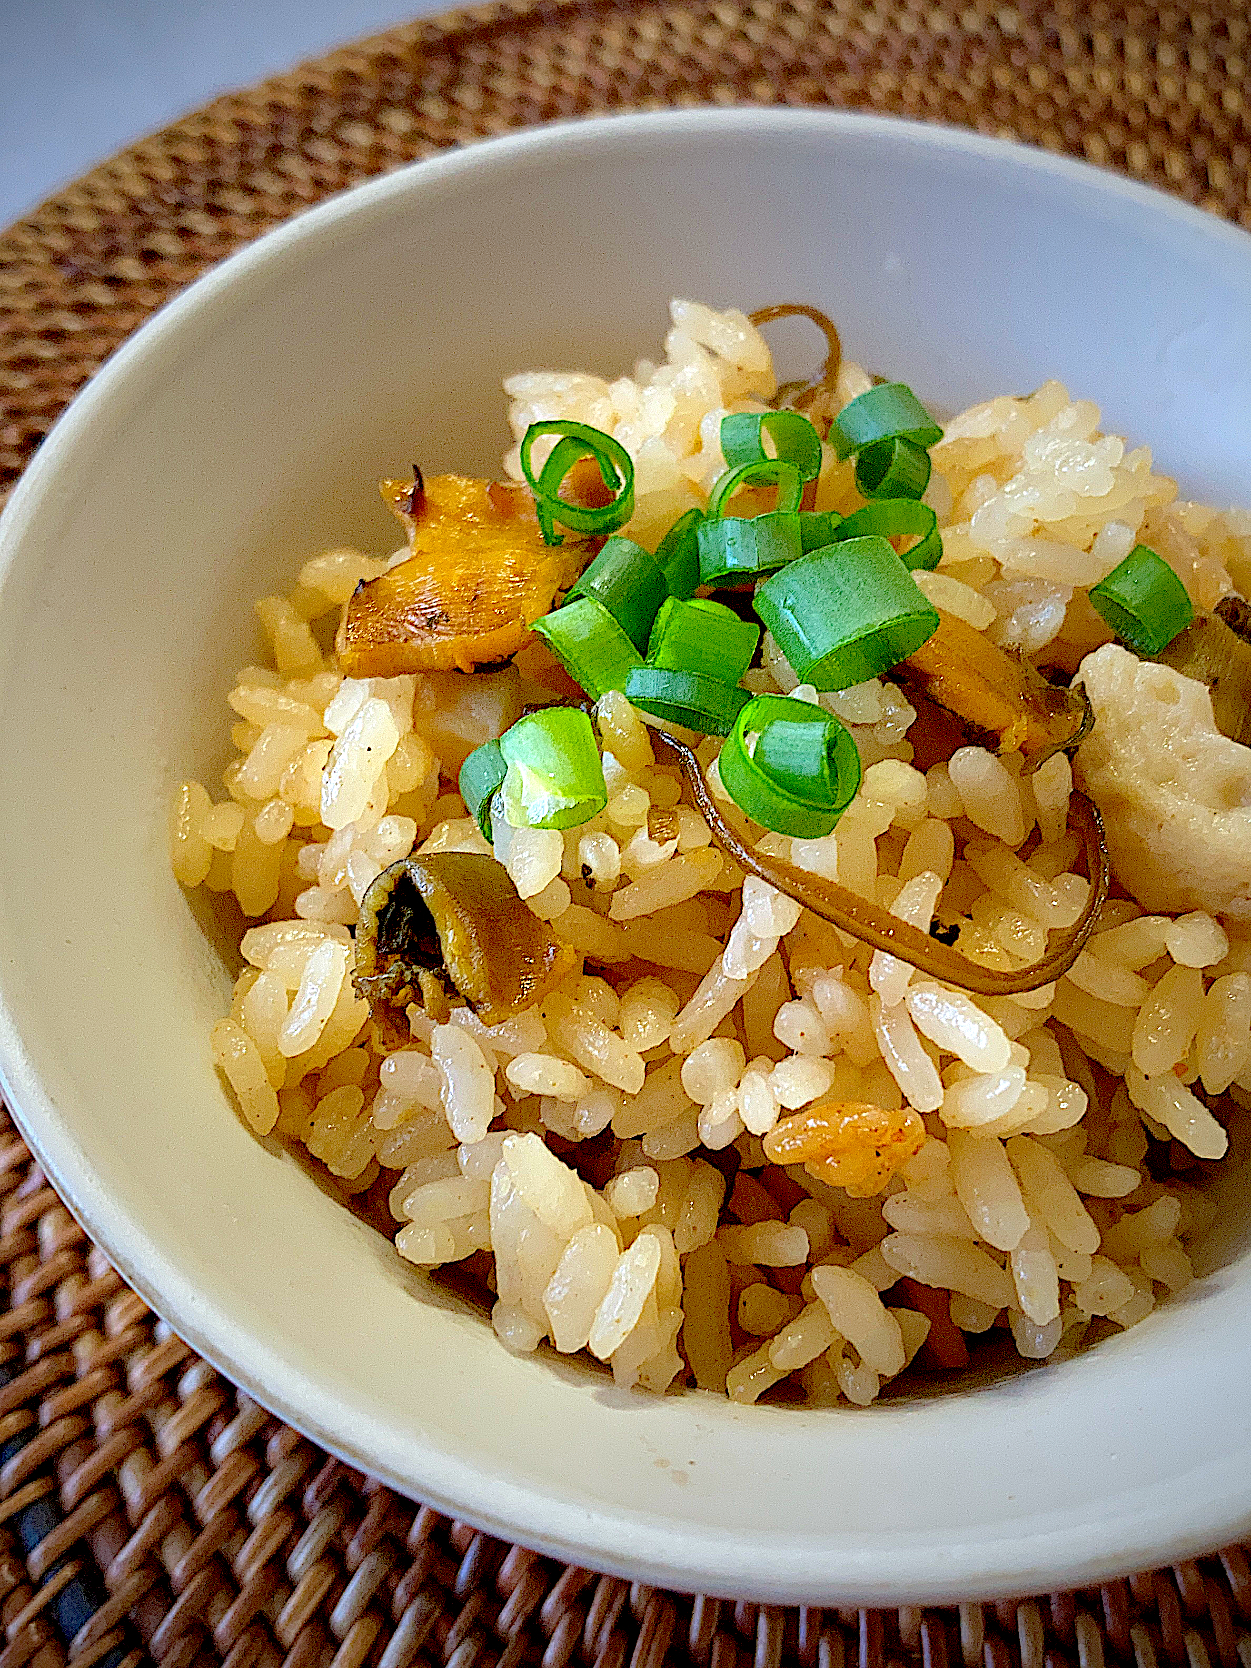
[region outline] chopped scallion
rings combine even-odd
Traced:
[[[942,439],[942,429],[907,385],[900,383],[883,383],[869,389],[848,403],[832,422],[827,439],[842,460],[879,441],[903,438],[924,449]]]
[[[669,594],[665,578],[653,555],[636,543],[620,535],[611,536],[568,593],[566,603],[580,596],[592,597],[602,603],[640,652],[645,652],[655,614]]]
[[[920,500],[929,482],[932,466],[928,451],[903,437],[897,436],[872,443],[861,450],[856,459],[855,485],[864,497],[872,499]]]
[[[628,453],[614,438],[589,425],[566,420],[552,420],[530,424],[520,446],[521,469],[535,496],[536,510],[544,540],[550,544],[562,543],[562,537],[555,532],[555,522],[582,534],[608,534],[627,523],[634,511],[634,467]],[[592,458],[613,498],[607,505],[590,507],[574,504],[561,497],[559,489],[570,469],[583,457]],[[556,445],[536,477],[531,462],[534,443],[546,434],[559,436]]]
[[[1157,656],[1195,617],[1186,587],[1169,564],[1147,546],[1139,543],[1109,575],[1089,590],[1090,601],[1114,632],[1140,656]]]
[[[663,604],[657,615],[648,646],[647,665],[661,669],[699,673],[734,686],[750,665],[760,637],[760,627],[743,620],[725,605],[705,599],[683,600],[671,598]]]
[[[532,628],[546,643],[574,680],[595,701],[610,690],[623,690],[630,668],[642,665],[642,658],[626,633],[600,601],[593,597],[581,596],[535,621]]]
[[[905,565],[911,570],[936,568],[942,554],[942,542],[935,512],[927,506],[905,498],[886,498],[866,505],[843,520],[833,536],[836,541],[874,535],[891,539],[898,537],[915,537],[916,542],[900,555]]]
[[[749,518],[731,517],[703,520],[696,531],[700,584],[719,585],[741,579],[752,579],[784,566],[802,553],[801,518],[796,512],[774,511]]]
[[[469,813],[476,821],[485,838],[491,840],[491,802],[504,783],[507,769],[507,762],[497,740],[491,740],[472,750],[466,759],[459,774],[459,791]]]
[[[654,560],[663,573],[669,593],[673,596],[684,599],[693,596],[700,583],[697,531],[704,518],[700,510],[692,508],[679,517],[658,545]]]
[[[818,838],[830,832],[857,791],[861,776],[859,753],[849,732],[831,715],[808,703],[766,694],[752,699],[741,710],[719,756],[719,772],[724,788],[747,815],[769,830],[799,838]]]
[[[773,442],[773,457],[794,464],[805,481],[815,480],[820,472],[822,457],[820,437],[811,422],[799,412],[773,410],[762,413],[730,413],[721,420],[720,445],[728,468],[732,470],[740,466],[769,460],[764,444],[766,436]]]
[[[907,567],[884,537],[847,539],[799,558],[763,582],[755,592],[754,607],[799,679],[821,690],[842,689],[877,676],[914,652],[939,626],[939,615],[918,588]]]
[[[803,553],[826,546],[841,536],[839,531],[845,519],[835,511],[804,511],[799,514],[799,525],[801,549]]]
[[[777,490],[776,511],[798,512],[803,496],[803,478],[798,468],[788,461],[764,459],[740,465],[729,470],[719,478],[710,496],[707,513],[710,519],[725,515],[730,501],[741,488],[775,486]]]
[[[633,705],[664,720],[704,734],[726,735],[739,711],[751,698],[746,690],[700,673],[640,665],[631,671],[626,680],[625,693]]]
[[[553,706],[525,716],[504,733],[499,745],[508,767],[503,786],[503,806],[506,819],[512,827],[564,829],[582,825],[606,806],[607,796],[602,761],[589,716],[579,708]]]

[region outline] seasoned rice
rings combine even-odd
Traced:
[[[342,549],[311,556],[290,593],[257,602],[270,663],[242,668],[229,695],[236,753],[217,799],[198,781],[180,784],[171,819],[172,868],[180,883],[232,897],[247,928],[231,1011],[212,1029],[211,1052],[251,1129],[298,1144],[369,1211],[390,1210],[399,1255],[426,1269],[462,1262],[491,1302],[493,1328],[509,1350],[588,1351],[623,1383],[658,1392],[683,1381],[748,1403],[771,1391],[816,1405],[868,1404],[915,1360],[950,1364],[960,1340],[994,1335],[1028,1361],[1044,1360],[1141,1321],[1192,1278],[1189,1247],[1210,1219],[1200,1184],[1251,1098],[1251,756],[1214,733],[1199,687],[1117,649],[1086,595],[1141,539],[1171,563],[1200,609],[1251,583],[1251,514],[1184,502],[1143,447],[1100,432],[1097,407],[1051,381],[1027,397],[996,397],[954,417],[935,447],[927,502],[939,515],[945,554],[921,589],[994,642],[1084,678],[1098,721],[1077,759],[1078,780],[1104,807],[1121,891],[1066,976],[1025,996],[971,999],[852,939],[739,868],[719,847],[641,714],[615,694],[596,709],[609,795],[605,811],[569,833],[501,827],[489,846],[459,797],[456,774],[469,751],[566,686],[537,643],[499,672],[344,679],[327,644],[354,585],[384,573],[389,560]],[[831,835],[809,841],[762,833],[724,796],[712,738],[697,753],[727,822],[767,852],[850,888],[918,927],[959,922],[961,949],[989,968],[1027,967],[1081,915],[1089,890],[1066,819],[1075,772],[1060,754],[1032,775],[972,744],[919,770],[910,733],[918,713],[895,684],[878,680],[828,695],[800,685],[770,638],[746,687],[815,702],[849,726],[865,768],[860,792]],[[534,913],[577,952],[575,968],[539,1005],[491,1027],[457,1001],[409,1009],[409,1039],[384,1038],[353,984],[352,930],[371,881],[414,850],[494,854]],[[761,411],[777,389],[768,344],[742,313],[675,301],[663,360],[611,381],[582,373],[525,372],[505,383],[515,438],[537,419],[570,418],[611,432],[635,460],[637,500],[629,534],[650,548],[681,512],[704,503],[724,465],[718,435],[726,411]],[[831,1102],[865,1111],[817,1161],[802,1155],[804,1117]],[[1182,785],[1152,770],[1145,730],[1163,714],[1190,751]],[[826,449],[816,507],[848,513],[859,505],[850,466]],[[1156,790],[1185,810],[1176,833],[1154,848],[1145,829]],[[835,406],[871,386],[865,370],[843,361]],[[1119,740],[1142,760],[1142,780],[1120,771]]]

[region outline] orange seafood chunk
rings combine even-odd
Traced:
[[[530,492],[524,487],[455,475],[434,476],[423,481],[419,473],[414,482],[383,481],[382,498],[410,530],[410,557],[373,580],[361,581],[347,605],[335,642],[340,668],[350,677],[389,676],[426,671],[470,670],[507,659],[528,640],[530,624],[550,609],[558,592],[572,584],[590,552],[586,541],[569,538],[560,547],[544,544]]]
[[[1057,751],[1075,746],[1089,730],[1092,720],[1089,703],[1083,691],[1051,686],[1029,661],[998,646],[964,620],[939,608],[939,627],[923,645],[894,670],[907,690],[918,692],[962,721],[969,741],[976,741],[1001,755],[1019,752],[1029,774]]]
[[[927,1135],[920,1115],[910,1108],[891,1110],[867,1103],[828,1101],[781,1120],[762,1140],[766,1155],[775,1164],[803,1163],[809,1174],[831,1186],[844,1188],[850,1197],[870,1197],[880,1192],[895,1171],[919,1151]]]

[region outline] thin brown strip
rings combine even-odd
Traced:
[[[1055,981],[1073,965],[1092,932],[1108,893],[1109,867],[1102,821],[1096,807],[1082,795],[1074,793],[1069,807],[1082,839],[1091,886],[1090,897],[1079,919],[1039,963],[1010,973],[981,968],[957,952],[839,884],[808,873],[791,864],[761,855],[741,842],[724,821],[708,789],[696,755],[689,745],[664,730],[652,729],[654,735],[679,759],[694,799],[719,845],[740,865],[854,938],[907,962],[932,978],[967,992],[990,997],[1023,994]]]

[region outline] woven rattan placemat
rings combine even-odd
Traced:
[[[1251,1668],[1251,1571],[1243,1548],[1093,1590],[1010,1602],[898,1611],[789,1610],[675,1595],[560,1565],[447,1521],[335,1461],[234,1389],[157,1320],[80,1231],[0,1112],[0,1264],[8,1295],[0,1333],[0,1668],[142,1662],[352,1668],[632,1667],[765,1668],[1103,1668]],[[662,0],[543,0],[492,5],[397,30],[216,103],[111,160],[0,237],[0,498],[73,392],[150,312],[215,261],[292,213],[360,179],[458,142],[558,117],[678,103],[766,101],[868,108],[972,126],[1113,165],[1251,226],[1251,16],[1242,0],[1153,7],[1113,0]]]

